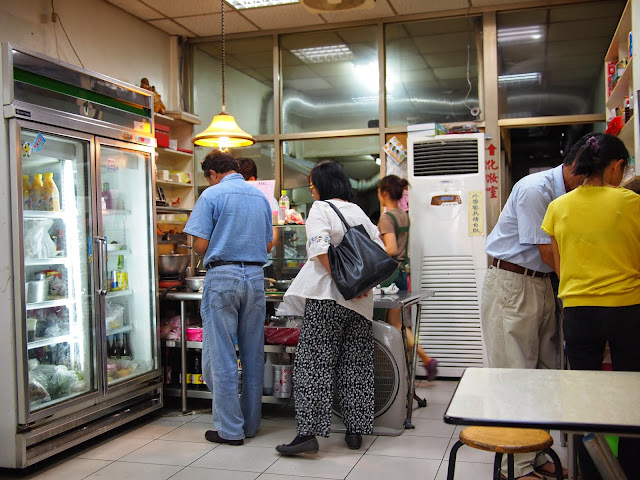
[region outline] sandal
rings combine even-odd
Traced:
[[[555,479],[555,465],[552,461],[548,461],[541,465],[533,468],[536,472],[546,477],[550,477]],[[563,467],[562,470],[562,478],[568,478],[568,470]]]

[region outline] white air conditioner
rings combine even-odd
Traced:
[[[300,0],[304,7],[312,13],[320,14],[353,10],[360,9],[370,9],[375,7],[375,0]]]
[[[407,396],[408,392],[407,375],[402,336],[398,329],[386,323],[378,321],[373,321],[374,351],[374,425],[373,434],[395,436],[402,434],[405,428],[405,420],[407,416]],[[334,393],[332,431],[342,433],[346,432],[341,416],[341,409],[336,395]]]
[[[422,302],[420,325],[420,344],[430,357],[437,358],[440,376],[460,377],[465,368],[484,366],[486,357],[483,344],[480,317],[480,297],[483,279],[487,268],[487,257],[485,251],[486,230],[484,134],[469,134],[429,136],[408,132],[409,203],[411,219],[410,251],[411,259],[411,282],[414,288],[435,290],[434,296]]]

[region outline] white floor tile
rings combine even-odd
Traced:
[[[26,477],[20,477],[32,480],[80,480],[108,466],[113,462],[101,460],[74,458],[56,464],[43,470],[35,472]]]
[[[342,453],[329,452],[320,450],[318,454],[301,456],[281,457],[265,472],[270,474],[315,477],[340,480],[345,478],[361,458],[361,455]]]
[[[345,435],[342,433],[331,433],[328,438],[322,437],[317,437],[321,451],[355,454],[362,454],[372,445],[376,438],[376,435],[362,435],[362,445],[360,449],[356,450],[352,450],[347,447],[345,440]]]
[[[124,434],[123,437],[156,439],[179,427],[181,423],[159,419],[138,427]]]
[[[221,445],[200,458],[189,466],[203,468],[227,470],[232,470],[261,473],[271,466],[274,462],[278,460],[279,456],[275,449],[275,445],[269,448],[263,447],[253,447],[248,445],[238,446]]]
[[[189,422],[192,423],[202,423],[209,424],[211,429],[213,426],[212,413],[207,413],[194,416],[194,418]]]
[[[422,399],[427,399],[427,406],[437,404],[441,404],[448,405],[452,397],[454,392],[451,390],[447,390],[435,388],[421,388],[416,389],[416,394]],[[417,403],[414,399],[414,411],[417,407]]]
[[[493,464],[464,462],[457,459],[456,464],[454,480],[468,480],[489,479],[493,478]],[[434,480],[446,480],[447,478],[449,461],[443,461],[437,474]]]
[[[403,435],[398,437],[385,437],[379,436],[367,451],[365,455],[379,455],[399,457],[424,458],[437,460],[442,459],[449,442],[448,438],[427,437],[407,436]]]
[[[152,441],[152,439],[146,438],[138,438],[121,436],[103,442],[87,451],[81,453],[78,458],[94,459],[99,460],[117,460],[129,454]]]
[[[284,428],[264,427],[261,425],[255,437],[251,438],[245,439],[245,444],[254,447],[274,448],[280,444],[288,444],[297,436],[297,430],[290,428],[286,429]]]
[[[283,416],[281,417],[263,417],[261,420],[260,427],[288,428],[297,429],[297,423],[294,417],[287,417]]]
[[[185,466],[189,465],[216,447],[216,446],[208,442],[207,444],[191,442],[155,440],[150,443],[142,447],[121,459],[122,461],[162,465],[174,465]]]
[[[442,420],[423,418],[413,418],[412,422],[415,427],[414,429],[405,429],[403,436],[421,436],[440,437],[450,439],[452,436],[456,426],[447,424]]]
[[[170,479],[173,480],[252,480],[256,479],[260,474],[256,472],[246,472],[226,470],[217,470],[206,468],[186,467]]]
[[[265,473],[259,476],[260,480],[308,480],[309,476],[299,476],[283,475],[267,474]],[[314,477],[314,480],[331,480],[329,479],[323,479],[320,477]]]
[[[212,444],[206,440],[204,436],[206,431],[211,429],[213,426],[202,423],[188,422],[160,437],[160,440],[175,441],[180,441]]]
[[[377,480],[402,479],[433,480],[438,470],[441,461],[440,459],[434,460],[427,459],[395,457],[372,455],[364,455],[358,463],[348,475],[346,480]]]
[[[180,471],[182,467],[173,465],[147,465],[139,463],[118,462],[114,462],[101,470],[87,477],[87,480],[112,480],[116,479],[121,480],[165,480]]]
[[[428,403],[427,407],[414,409],[412,414],[412,418],[427,418],[434,419],[443,420],[447,405],[443,404],[434,404]]]

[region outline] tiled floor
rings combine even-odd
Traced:
[[[166,408],[157,416],[112,432],[24,472],[0,471],[0,478],[48,479],[77,480],[83,479],[134,480],[255,480],[310,480],[301,477],[312,477],[316,479],[387,480],[395,478],[419,480],[446,480],[449,452],[461,428],[443,423],[443,414],[457,384],[453,381],[440,380],[432,383],[418,382],[417,394],[428,399],[428,407],[415,409],[413,416],[414,430],[405,430],[401,436],[366,436],[360,451],[347,450],[342,434],[333,434],[327,439],[319,438],[320,452],[316,455],[300,457],[282,457],[273,449],[277,444],[289,442],[297,434],[291,408],[267,406],[259,433],[240,447],[212,444],[204,439],[204,432],[212,427],[209,413],[182,416],[174,409]],[[493,454],[464,446],[459,450],[456,465],[456,480],[492,479]],[[552,432],[556,443],[555,449],[566,464],[566,449],[558,445],[558,432]]]

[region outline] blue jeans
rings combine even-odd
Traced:
[[[256,434],[261,418],[261,399],[263,387],[264,352],[264,326],[266,309],[262,266],[245,266],[232,264],[209,268],[205,278],[201,308],[203,324],[203,378],[212,393],[213,424],[221,437],[230,440],[242,439]],[[242,394],[238,396],[238,369],[235,345],[237,339],[242,369]]]

